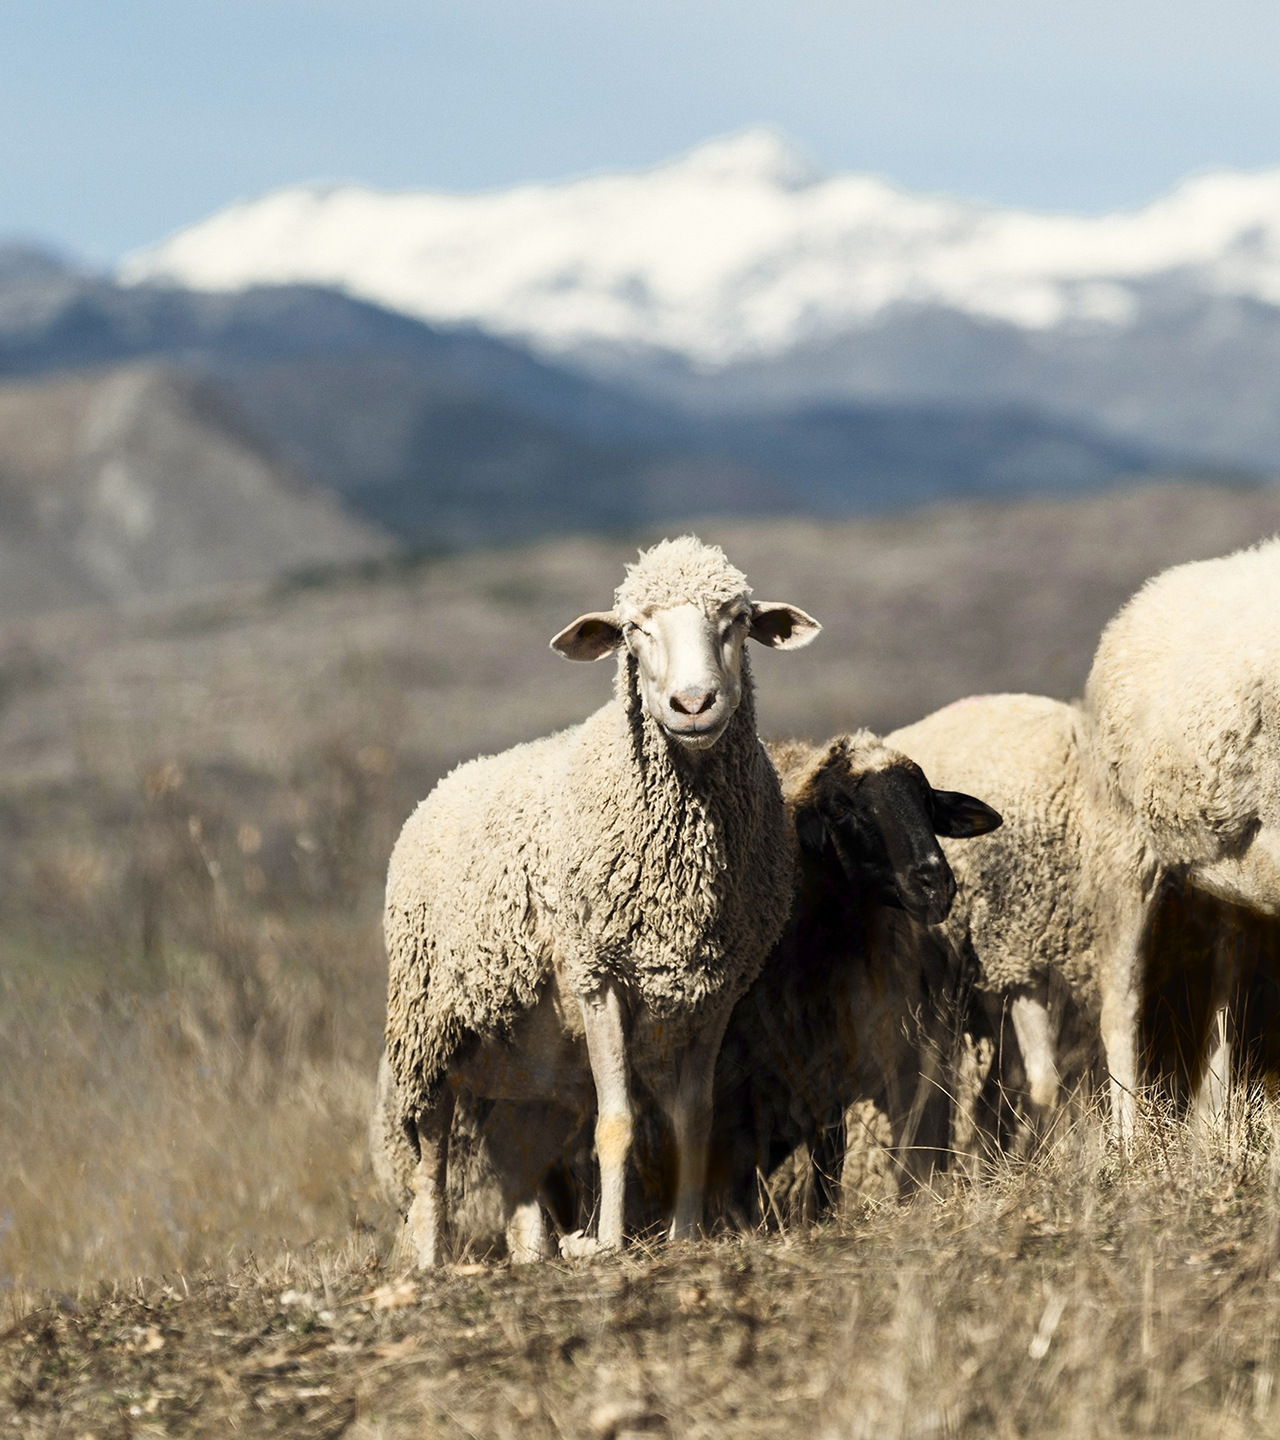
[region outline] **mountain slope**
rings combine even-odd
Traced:
[[[349,564],[386,555],[395,547],[389,536],[342,510],[331,495],[301,480],[255,443],[213,388],[186,376],[135,366],[96,374],[0,386],[0,615],[98,601],[123,601],[272,578],[315,565]]]
[[[203,376],[266,454],[339,495],[344,505],[416,545],[451,546],[570,530],[596,530],[697,515],[890,509],[942,494],[1070,488],[1149,470],[1163,462],[1158,450],[1113,442],[1083,425],[1045,418],[1033,406],[831,403],[792,414],[697,416],[680,405],[678,396],[656,400],[542,360],[516,345],[472,330],[445,331],[334,292],[302,285],[210,294],[153,286],[122,287],[30,253],[0,251],[0,375],[31,375],[145,359]]]

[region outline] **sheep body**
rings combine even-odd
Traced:
[[[697,1031],[705,1005],[735,998],[753,977],[786,918],[791,884],[791,852],[778,780],[755,734],[749,675],[730,731],[695,771],[677,769],[658,752],[665,742],[638,723],[632,658],[621,670],[618,700],[568,731],[457,767],[413,813],[395,847],[389,870],[385,922],[389,967],[387,1041],[404,1123],[430,1102],[451,1062],[468,1042],[509,1039],[517,1020],[532,1008],[555,965],[574,995],[589,994],[608,979],[624,983],[653,1015],[666,1021],[669,1044]]]
[[[936,785],[973,791],[998,808],[1005,821],[997,831],[968,841],[941,841],[956,880],[957,892],[950,916],[937,929],[956,952],[975,960],[974,981],[983,989],[997,992],[1038,985],[1057,976],[1081,1002],[1096,1005],[1099,985],[1097,948],[1098,833],[1081,734],[1083,718],[1076,707],[1044,697],[1018,693],[965,698],[887,736],[885,742],[912,755]]]
[[[1280,827],[1280,625],[1280,539],[1226,557],[1178,566],[1151,579],[1104,629],[1086,687],[1085,703],[1094,727],[1094,745],[1117,795],[1135,812],[1163,867],[1206,867],[1240,854],[1253,835]]]
[[[1059,1103],[1064,1054],[1072,1052],[1074,1072],[1082,1079],[1092,1075],[1100,1036],[1111,1081],[1112,1113],[1119,1134],[1128,1135],[1137,1080],[1136,994],[1124,955],[1140,928],[1140,895],[1151,880],[1146,843],[1127,815],[1113,803],[1094,754],[1089,719],[1080,707],[1039,696],[1007,694],[967,698],[891,734],[886,740],[912,754],[938,784],[975,789],[1000,810],[1005,822],[999,830],[962,846],[942,841],[958,884],[956,901],[947,920],[927,937],[917,932],[913,943],[925,949],[941,940],[987,998],[984,1008],[970,1012],[971,1042],[985,1030],[996,1041],[1007,1013],[1017,1038],[1033,1122],[1038,1123]],[[976,1131],[975,1114],[962,1116],[962,1129]]]
[[[1117,933],[1112,964],[1123,1003],[1116,1003],[1111,1027],[1118,1045],[1127,1034],[1134,1056],[1143,970],[1142,937],[1149,928],[1161,883],[1190,886],[1259,915],[1280,916],[1280,635],[1275,618],[1280,597],[1280,538],[1225,557],[1178,566],[1151,579],[1104,629],[1086,686],[1085,706],[1092,724],[1094,746],[1114,810],[1127,816],[1148,847],[1143,863],[1130,878],[1130,911]],[[1230,1011],[1234,964],[1227,945],[1216,953],[1209,1009],[1217,1012],[1196,1105],[1200,1118],[1213,1124],[1224,1116],[1231,1062]],[[1136,1077],[1136,1057],[1124,1073]]]

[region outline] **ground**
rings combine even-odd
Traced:
[[[1198,1142],[1182,1123],[1151,1115],[1138,1154],[1123,1162],[1107,1146],[1096,1117],[1084,1117],[1030,1162],[1009,1162],[976,1186],[782,1234],[727,1235],[681,1248],[641,1239],[620,1256],[521,1268],[470,1260],[428,1276],[406,1276],[384,1262],[389,1236],[364,1233],[253,1258],[226,1270],[83,1284],[74,1291],[32,1296],[0,1336],[0,1430],[31,1437],[302,1435],[310,1437],[491,1436],[701,1436],[944,1437],[1272,1436],[1280,1424],[1280,1213],[1271,1154],[1274,1109],[1258,1098],[1227,1144]]]

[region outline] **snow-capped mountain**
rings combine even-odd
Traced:
[[[1205,297],[1244,299],[1280,307],[1280,171],[1202,174],[1141,209],[1092,217],[1035,213],[904,191],[876,177],[854,174],[821,176],[775,132],[757,128],[703,146],[655,169],[480,194],[380,193],[352,185],[290,187],[226,209],[125,260],[120,276],[128,281],[163,280],[199,289],[232,290],[260,283],[317,282],[436,323],[469,323],[558,352],[604,347],[672,351],[703,371],[826,344],[902,308],[938,308],[1032,333],[1122,330],[1135,321],[1145,284],[1164,276]]]

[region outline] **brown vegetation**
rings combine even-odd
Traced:
[[[1082,1123],[1035,1163],[1009,1167],[978,1187],[780,1235],[730,1236],[679,1249],[641,1241],[617,1259],[516,1269],[465,1262],[429,1280],[407,1281],[385,1267],[374,1237],[333,1224],[328,1238],[300,1248],[275,1244],[232,1266],[210,1256],[197,1270],[79,1284],[69,1293],[22,1299],[0,1338],[0,1417],[19,1434],[41,1435],[288,1434],[359,1437],[584,1435],[938,1437],[1272,1436],[1279,1421],[1280,1215],[1275,1191],[1273,1106],[1241,1106],[1230,1142],[1209,1152],[1157,1113],[1148,1117],[1143,1151],[1127,1166],[1109,1156],[1096,1123]]]

